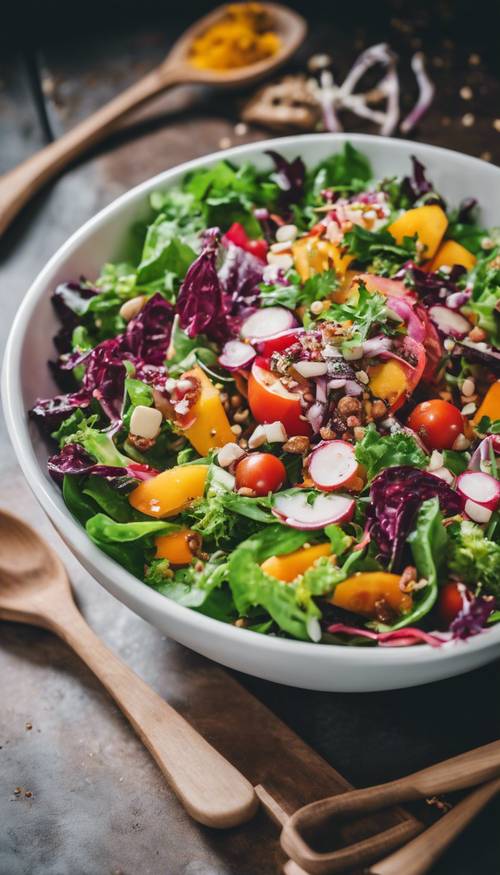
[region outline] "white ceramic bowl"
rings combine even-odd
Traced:
[[[94,278],[104,262],[118,258],[132,222],[146,212],[149,192],[177,183],[188,170],[210,165],[221,159],[220,153],[192,161],[159,175],[126,193],[88,222],[59,249],[33,283],[18,312],[7,345],[3,375],[4,408],[10,436],[27,481],[68,546],[92,575],[122,602],[177,641],[225,665],[276,682],[313,689],[333,691],[374,691],[422,684],[466,672],[484,664],[500,655],[500,625],[466,642],[453,643],[437,650],[426,645],[407,648],[385,649],[324,646],[265,636],[227,625],[184,608],[144,585],[94,546],[66,508],[59,491],[46,472],[47,447],[26,414],[36,397],[52,395],[55,389],[45,363],[52,354],[51,339],[57,325],[49,295],[57,283],[84,275]],[[272,147],[291,159],[300,154],[309,166],[341,148],[347,139],[368,155],[377,178],[410,172],[410,157],[414,152],[426,166],[431,180],[452,205],[469,194],[478,198],[482,209],[481,220],[487,225],[500,224],[500,169],[476,159],[435,147],[373,136],[324,134],[293,137],[237,147],[223,154],[236,163],[248,160],[267,167],[269,160],[263,151]]]

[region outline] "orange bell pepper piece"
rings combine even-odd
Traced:
[[[164,558],[174,565],[183,565],[190,564],[195,556],[190,547],[189,542],[202,543],[199,534],[187,528],[168,534],[155,537],[156,554],[156,558]]]
[[[491,420],[500,420],[500,380],[496,380],[489,388],[479,408],[476,412],[472,421],[474,424],[479,422],[483,416],[487,416]]]
[[[296,269],[303,283],[315,274],[324,272],[333,267],[339,276],[343,276],[354,258],[351,254],[343,255],[340,247],[330,242],[313,235],[306,235],[293,243],[292,252]]]
[[[177,466],[167,470],[148,480],[141,482],[129,495],[129,502],[135,509],[149,516],[160,518],[172,516],[178,513],[196,499],[203,496],[208,472],[210,466],[201,464],[199,465],[191,465]]]
[[[190,412],[194,420],[183,432],[194,448],[202,456],[206,456],[211,449],[221,447],[236,439],[220,398],[220,392],[201,368],[197,366],[184,374],[183,378],[193,377],[201,384],[201,393]]]
[[[472,269],[477,261],[476,256],[456,241],[448,240],[442,243],[433,259],[427,269],[430,271],[436,271],[443,266],[448,266],[461,265],[468,271]]]
[[[377,602],[384,601],[398,614],[405,614],[411,610],[413,603],[411,595],[402,591],[399,584],[400,580],[400,575],[383,572],[362,572],[348,578],[337,585],[331,598],[331,602],[335,605],[351,612],[375,618]]]
[[[416,234],[419,240],[425,247],[425,257],[432,259],[436,252],[448,226],[448,219],[442,208],[437,205],[426,205],[406,211],[389,226],[388,230],[399,245],[403,242],[404,237],[412,237]]]
[[[307,569],[313,565],[318,558],[331,555],[331,543],[323,543],[317,545],[301,548],[294,552],[277,556],[272,556],[265,560],[261,565],[261,569],[267,574],[284,582],[291,582],[304,573]]]

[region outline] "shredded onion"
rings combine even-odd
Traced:
[[[416,78],[419,91],[418,99],[410,113],[405,117],[400,126],[401,133],[408,133],[415,127],[431,105],[435,94],[435,88],[426,71],[424,57],[421,52],[417,52],[411,59],[411,66]]]

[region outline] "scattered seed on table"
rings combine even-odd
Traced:
[[[466,127],[471,127],[474,125],[475,121],[475,116],[471,113],[467,113],[462,117],[461,121],[463,126]]]
[[[468,59],[468,61],[469,65],[474,66],[478,66],[481,62],[481,58],[479,54],[475,53],[471,53]]]
[[[473,92],[471,88],[471,87],[466,85],[466,86],[461,87],[459,92],[460,96],[463,100],[471,100],[473,97]]]

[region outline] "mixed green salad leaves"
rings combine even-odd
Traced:
[[[187,608],[255,632],[336,645],[400,646],[420,644],[439,646],[483,632],[500,618],[500,352],[500,232],[479,227],[473,198],[450,209],[415,158],[409,176],[375,180],[368,158],[348,144],[315,167],[306,168],[302,160],[268,152],[268,169],[224,160],[186,175],[181,186],[151,195],[149,219],[132,228],[128,260],[104,265],[99,278],[61,283],[52,295],[61,326],[54,340],[57,356],[50,366],[60,394],[37,401],[31,412],[52,447],[48,465],[68,507],[96,546],[145,584]]]

